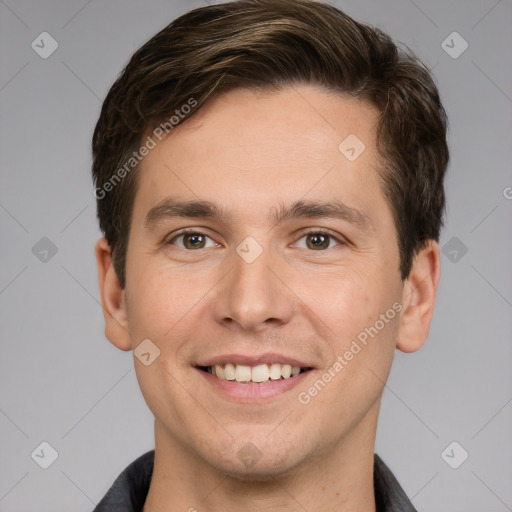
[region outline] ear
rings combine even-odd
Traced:
[[[415,255],[410,273],[404,284],[402,298],[403,310],[400,320],[398,337],[396,348],[404,352],[415,352],[423,346],[428,336],[433,315],[440,274],[440,254],[439,245],[434,240],[430,240],[425,247]]]
[[[105,320],[105,335],[113,345],[122,350],[127,351],[132,349],[131,340],[129,334],[125,300],[125,291],[122,287],[119,279],[113,265],[110,246],[105,238],[100,238],[95,246],[95,251],[98,270],[98,278],[101,301]]]

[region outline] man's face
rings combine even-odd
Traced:
[[[392,362],[400,315],[388,312],[402,297],[397,236],[392,214],[378,180],[376,140],[377,112],[369,106],[349,97],[330,94],[311,87],[297,87],[262,96],[241,88],[217,97],[162,141],[142,162],[134,205],[127,256],[125,301],[132,348],[149,338],[160,350],[160,355],[150,366],[134,361],[143,394],[156,419],[157,432],[212,467],[247,478],[279,474],[315,457],[321,458],[374,435],[380,396]],[[216,206],[219,216],[170,216],[177,209],[157,208],[170,201],[206,201]],[[285,363],[308,370],[298,375],[259,383],[226,380],[234,368],[237,379],[261,378],[288,372]],[[330,203],[343,204],[339,217],[292,206],[300,200],[305,205]],[[339,150],[340,143],[352,133],[365,145],[363,153],[352,136]],[[220,364],[220,377],[199,368]]]

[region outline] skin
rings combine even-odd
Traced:
[[[381,396],[396,349],[411,353],[422,347],[428,335],[440,273],[439,247],[433,240],[416,255],[408,280],[401,282],[396,230],[391,211],[377,179],[376,109],[347,96],[330,94],[312,86],[297,86],[266,94],[239,89],[217,96],[168,136],[143,159],[135,200],[127,254],[126,287],[122,289],[112,264],[109,244],[102,238],[96,244],[100,291],[106,322],[105,336],[120,350],[131,350],[148,338],[160,349],[160,355],[149,367],[134,359],[137,377],[147,404],[155,417],[155,468],[144,512],[264,510],[374,511],[373,454]],[[262,401],[243,403],[225,395],[211,385],[194,365],[209,358],[224,354],[258,354],[276,352],[302,361],[313,367],[293,389]],[[364,214],[370,222],[366,230],[344,220],[321,217],[290,219],[276,225],[265,214],[301,199],[321,201],[340,200]],[[352,341],[397,302],[403,307],[308,404],[299,403],[298,394],[306,391],[350,348]],[[168,218],[146,229],[146,212],[170,195],[186,200],[208,200],[221,206],[226,216],[222,218]],[[356,134],[367,148],[351,163],[337,147],[348,134]],[[264,251],[253,263],[247,263],[235,250],[248,235],[254,238]],[[182,228],[193,228],[208,237],[195,249],[189,237],[172,238]],[[236,455],[250,441],[260,458],[250,465]],[[318,250],[314,243],[317,228],[326,228],[333,237]]]

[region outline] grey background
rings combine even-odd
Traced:
[[[153,422],[135,379],[132,354],[118,351],[104,338],[93,246],[99,236],[90,173],[90,138],[104,95],[135,49],[174,18],[204,1],[0,0],[0,151],[1,173],[0,203],[1,255],[0,276],[1,345],[0,372],[0,511],[91,511],[126,464],[153,447]],[[512,271],[512,200],[511,145],[512,76],[510,63],[512,4],[510,0],[425,1],[415,0],[332,1],[355,17],[378,26],[418,53],[436,76],[450,120],[451,161],[447,178],[448,220],[443,235],[442,278],[436,312],[428,343],[418,354],[398,353],[383,399],[376,449],[394,472],[419,511],[499,512],[512,510],[512,371]],[[48,59],[42,59],[31,47],[31,43],[43,31],[49,32],[60,46]],[[51,444],[60,456],[45,471],[30,456],[43,440]],[[458,469],[450,468],[440,454],[454,440],[470,454]],[[440,44],[455,30],[470,44],[467,50],[454,60]],[[58,250],[42,262],[31,250],[43,236],[51,240]],[[449,453],[456,462],[462,452],[457,448]],[[460,40],[447,43],[460,50]],[[463,255],[461,243],[469,250]]]

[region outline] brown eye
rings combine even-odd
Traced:
[[[344,245],[343,239],[332,234],[326,232],[318,231],[310,231],[309,233],[305,233],[299,240],[296,244],[298,247],[307,249],[319,252],[328,249],[337,245]],[[300,242],[305,238],[305,244]]]
[[[306,235],[307,243],[308,247],[314,250],[320,249],[324,249],[328,248],[330,243],[330,239],[329,235],[319,233],[317,234],[310,234]]]
[[[172,238],[168,243],[170,245],[175,245],[180,248],[188,250],[192,250],[203,249],[207,247],[207,242],[212,239],[203,233],[194,231],[186,231],[179,234]],[[211,247],[215,244],[211,243],[208,247]],[[177,242],[181,240],[181,243]]]
[[[205,244],[205,238],[202,234],[198,233],[193,233],[191,234],[185,234],[183,237],[184,244],[188,249],[192,249],[203,248]]]

